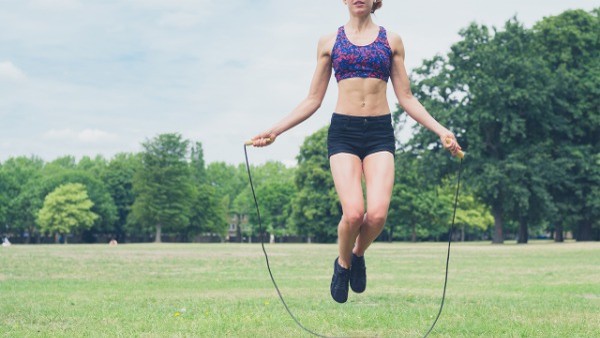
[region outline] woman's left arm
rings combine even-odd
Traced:
[[[429,114],[425,108],[412,93],[410,86],[410,82],[404,65],[405,53],[404,47],[401,38],[397,34],[389,32],[388,39],[392,52],[391,81],[400,106],[415,120],[419,123],[437,134],[442,142],[442,145],[454,155],[461,149],[453,133],[439,123]],[[451,142],[446,141],[450,138]]]

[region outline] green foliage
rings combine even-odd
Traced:
[[[155,241],[160,242],[162,230],[169,231],[178,231],[188,225],[191,214],[191,198],[193,194],[192,182],[189,168],[186,161],[189,143],[178,134],[161,134],[153,139],[143,143],[144,151],[141,156],[141,166],[134,175],[133,188],[136,197],[132,209],[132,214],[136,221],[144,227],[153,227],[156,231]]]
[[[261,210],[261,215],[263,226],[266,231],[277,236],[292,234],[290,215],[291,217],[292,201],[296,194],[296,187],[294,184],[294,176],[295,170],[287,168],[281,162],[268,162],[263,165],[253,168],[253,179]],[[254,202],[250,199],[249,188],[246,193],[242,194],[246,205],[246,210],[250,209],[249,216],[251,224],[257,224],[257,217],[254,211]]]
[[[600,167],[597,162],[600,155],[600,81],[600,40],[598,36],[600,29],[599,8],[589,13],[581,10],[567,11],[557,16],[545,18],[536,24],[533,29],[537,44],[536,49],[543,55],[553,73],[552,84],[552,114],[548,114],[553,123],[553,133],[549,141],[553,167],[549,191],[557,210],[550,222],[558,234],[567,229],[573,231],[578,240],[600,239],[600,212],[597,188],[600,184]]]
[[[83,157],[76,163],[76,168],[80,170],[88,173],[95,177],[100,177],[107,171],[108,162],[105,158],[99,155],[93,159],[88,156]]]
[[[292,218],[295,229],[299,234],[308,236],[319,242],[333,242],[337,237],[337,225],[341,216],[341,210],[330,171],[326,144],[328,127],[324,127],[306,138],[300,150],[298,157],[298,167],[296,172],[295,181],[298,192],[292,203]]]
[[[422,67],[416,70],[413,91],[438,120],[453,129],[468,155],[465,165],[465,175],[475,197],[490,207],[495,220],[493,236],[494,242],[501,243],[504,237],[503,227],[505,222],[519,224],[519,241],[527,242],[528,226],[542,227],[573,214],[588,215],[581,218],[581,225],[589,224],[591,219],[598,219],[596,212],[588,209],[583,199],[576,199],[578,195],[590,196],[592,187],[597,186],[593,169],[588,170],[599,147],[598,108],[600,78],[597,11],[593,14],[582,11],[568,11],[557,17],[546,18],[531,29],[527,29],[515,19],[509,20],[502,29],[491,32],[489,28],[473,24],[461,31],[462,40],[452,46],[450,53],[444,57],[439,56],[424,62]],[[447,156],[441,154],[441,147],[432,133],[419,127],[408,148],[424,155],[438,178],[444,177],[442,168],[448,165]],[[587,164],[577,162],[564,166],[573,152],[568,149],[571,145],[589,155]],[[564,171],[571,167],[574,175],[564,175]],[[582,205],[578,213],[576,205]]]
[[[288,226],[292,207],[291,202],[295,195],[296,188],[292,182],[278,182],[276,181],[266,185],[263,185],[257,189],[257,193],[261,200],[262,204],[261,212],[263,224],[268,232],[278,236],[291,234],[291,230]]]
[[[98,217],[91,209],[93,203],[89,198],[85,186],[77,183],[70,183],[59,186],[52,192],[46,196],[42,209],[38,212],[38,222],[42,232],[49,233],[68,234],[75,230],[89,228]]]
[[[212,233],[224,236],[227,228],[227,220],[226,205],[224,205],[215,188],[206,184],[202,184],[197,187],[194,193],[194,202],[191,210],[190,225],[187,231],[188,235],[204,233]]]
[[[400,238],[413,241],[436,238],[445,233],[451,211],[452,201],[451,196],[438,194],[437,185],[422,174],[424,170],[422,160],[407,152],[401,152],[396,155],[395,180],[387,223],[389,234],[388,238],[393,239],[395,234]]]
[[[206,169],[207,182],[209,186],[213,188],[216,194],[216,198],[224,213],[224,217],[229,219],[238,228],[242,226],[242,221],[246,215],[253,211],[249,193],[249,189],[246,170],[242,164],[236,166],[220,162],[213,162],[208,165]],[[241,242],[241,237],[237,239]],[[238,229],[241,234],[241,229]]]
[[[121,153],[116,155],[110,160],[105,169],[101,173],[102,180],[105,184],[107,189],[115,204],[117,217],[115,221],[114,230],[114,236],[120,242],[124,242],[127,231],[127,220],[134,202],[135,198],[133,190],[133,181],[134,175],[141,165],[141,156],[125,153]]]
[[[98,177],[92,176],[92,174],[81,170],[68,167],[60,169],[52,165],[48,168],[43,169],[41,179],[32,186],[27,188],[32,189],[26,193],[31,193],[33,200],[29,202],[31,206],[30,212],[32,212],[34,217],[42,206],[41,203],[48,194],[60,186],[69,183],[79,183],[85,186],[90,199],[93,203],[92,210],[97,216],[92,227],[87,230],[93,233],[109,233],[114,231],[114,222],[116,219],[116,208],[113,200],[104,183]]]
[[[494,220],[487,206],[476,199],[464,184],[461,185],[455,219],[455,228],[460,230],[460,238],[463,242],[471,233],[473,238],[480,238],[478,235],[486,232],[494,225]],[[457,183],[454,178],[445,180],[443,184],[438,189],[439,196],[443,199],[444,203],[448,203],[449,206],[453,206],[455,198]],[[451,222],[451,216],[450,214],[445,224],[445,230]]]
[[[0,167],[0,220],[4,230],[13,233],[19,233],[23,231],[31,230],[35,228],[35,220],[34,213],[27,212],[27,206],[30,205],[29,195],[30,187],[35,185],[40,178],[43,165],[43,161],[41,159],[34,157],[29,158],[25,157],[8,158]]]
[[[204,153],[202,145],[200,142],[196,142],[190,149],[190,165],[193,178],[195,182],[199,184],[203,184],[207,183],[207,178],[206,167],[204,159]]]
[[[238,211],[235,210],[234,203],[235,197],[248,187],[246,168],[241,164],[237,166],[224,163],[225,162],[213,162],[208,165],[206,171],[208,179],[208,183],[215,188],[217,192],[222,198],[227,197],[228,199],[228,206],[229,211],[234,213]]]

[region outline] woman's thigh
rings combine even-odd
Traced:
[[[389,206],[394,182],[394,155],[388,151],[383,151],[368,155],[363,162],[363,168],[366,182],[367,202],[367,214],[373,216],[386,217]]]
[[[359,157],[355,155],[347,153],[338,153],[330,157],[330,165],[335,187],[339,197],[343,212],[348,216],[354,213],[364,214],[364,200],[362,186],[363,165]]]

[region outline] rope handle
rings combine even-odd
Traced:
[[[253,140],[247,140],[249,141],[245,141],[244,144],[246,146],[253,146]],[[264,139],[268,142],[271,142],[271,138],[266,138]]]
[[[463,151],[459,150],[452,156],[455,156],[459,158],[459,159],[463,159],[465,154],[464,153]],[[453,140],[451,137],[446,137],[444,141],[447,146],[451,145]]]

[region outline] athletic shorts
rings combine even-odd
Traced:
[[[328,148],[328,157],[338,153],[348,153],[356,155],[362,160],[367,156],[374,153],[382,151],[387,151],[395,155],[395,138],[390,114],[378,116],[369,116],[365,117],[344,115],[343,114],[333,113],[330,126],[328,132],[327,144]]]

